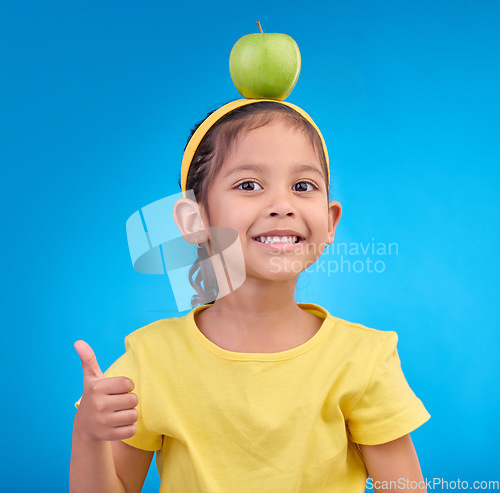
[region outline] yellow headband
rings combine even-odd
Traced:
[[[209,115],[198,127],[190,139],[186,147],[183,157],[181,169],[181,187],[183,192],[186,192],[187,180],[191,163],[195,153],[199,145],[203,138],[213,125],[225,115],[235,109],[246,105],[264,101],[270,101],[286,105],[298,112],[302,116],[315,128],[319,135],[322,143],[328,171],[327,183],[329,183],[330,176],[328,155],[326,145],[323,137],[319,129],[309,115],[303,110],[297,106],[289,102],[267,99],[239,99],[226,104]]]

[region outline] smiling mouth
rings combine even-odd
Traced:
[[[296,244],[303,240],[303,238],[299,236],[258,236],[253,238],[257,242],[268,244],[278,243],[287,244]]]

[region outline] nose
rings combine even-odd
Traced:
[[[294,216],[295,212],[295,208],[293,204],[292,198],[289,193],[283,192],[279,193],[275,192],[272,196],[271,202],[268,208],[269,215],[273,217],[278,216]]]
[[[294,215],[292,211],[281,214],[278,212],[272,212],[271,211],[270,216],[274,217],[275,216],[281,216],[279,215],[288,216],[292,216]]]

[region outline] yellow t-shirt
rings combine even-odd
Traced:
[[[365,492],[367,474],[356,444],[385,443],[409,433],[429,419],[429,414],[408,385],[402,372],[396,348],[397,333],[380,331],[334,317],[318,305],[299,303],[300,307],[324,319],[320,329],[313,337],[299,347],[276,353],[240,353],[222,349],[205,337],[195,324],[194,314],[208,306],[197,307],[185,316],[157,321],[134,332],[125,338],[126,352],[106,371],[106,376],[127,376],[133,380],[139,400],[137,434],[124,442],[138,448],[157,452],[157,464],[161,479],[160,493],[281,493]]]

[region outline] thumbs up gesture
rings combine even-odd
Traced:
[[[126,377],[115,377],[105,378],[98,364],[93,349],[85,342],[80,340],[76,342],[74,346],[80,357],[83,371],[83,393],[80,405],[78,409],[75,426],[78,422],[79,431],[92,440],[120,440],[132,437],[136,431],[136,423],[138,416],[136,408],[138,401],[137,395],[132,392],[134,385],[133,381]]]

